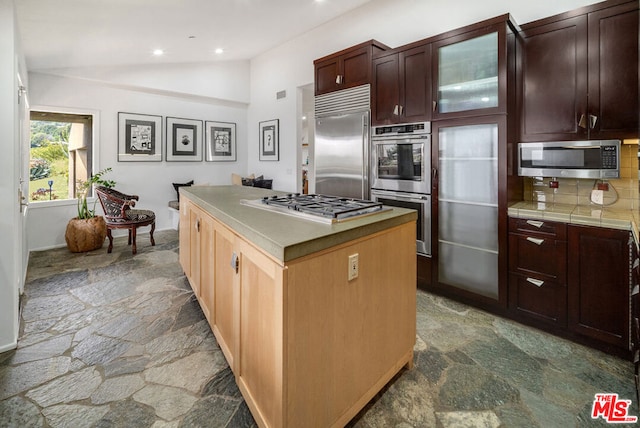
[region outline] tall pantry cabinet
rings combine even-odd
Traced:
[[[510,147],[514,142],[515,131],[513,125],[515,119],[509,116],[515,108],[515,52],[517,41],[517,30],[507,14],[457,31],[433,43],[433,121],[432,125],[433,195],[433,261],[431,289],[490,307],[507,307],[507,233],[508,181],[515,172]]]

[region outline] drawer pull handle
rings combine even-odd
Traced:
[[[543,244],[545,240],[543,239],[530,237],[526,237],[527,241],[531,242],[537,245],[541,245]]]
[[[541,287],[544,283],[544,281],[535,279],[533,278],[528,277],[526,280],[530,283],[538,287]]]
[[[526,223],[533,226],[537,228],[541,228],[544,224],[545,223],[541,221],[527,220]]]

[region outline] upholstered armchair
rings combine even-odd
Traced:
[[[155,243],[153,235],[155,228],[155,212],[148,210],[132,209],[140,198],[136,195],[127,195],[114,189],[101,186],[97,186],[95,190],[105,213],[105,219],[107,226],[107,235],[109,239],[108,253],[112,253],[113,245],[112,229],[128,229],[128,244],[132,246],[132,253],[137,254],[136,239],[137,228],[150,225],[150,242],[153,247]]]

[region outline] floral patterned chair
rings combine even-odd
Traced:
[[[113,245],[112,229],[128,229],[129,233],[128,238],[128,244],[132,246],[132,253],[137,254],[136,239],[136,234],[137,228],[150,225],[150,241],[152,246],[156,246],[153,235],[155,228],[155,213],[149,210],[131,209],[140,198],[136,195],[126,195],[114,189],[101,186],[97,186],[95,190],[98,197],[104,210],[107,227],[107,235],[109,239],[108,253],[112,253]]]

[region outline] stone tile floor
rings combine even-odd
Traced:
[[[0,354],[0,427],[249,427],[256,426],[221,352],[178,264],[177,232],[171,230],[157,233],[156,247],[150,247],[141,236],[138,255],[132,256],[124,238],[117,238],[113,254],[106,254],[106,248],[85,254],[71,254],[65,248],[33,253],[30,259],[24,298],[18,349]],[[418,291],[415,368],[401,371],[348,426],[355,428],[400,427],[584,427],[608,425],[603,419],[592,420],[590,414],[595,393],[612,392],[633,401],[630,414],[637,415],[632,363],[601,353],[433,295]]]

